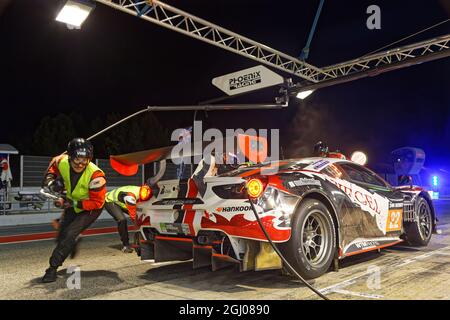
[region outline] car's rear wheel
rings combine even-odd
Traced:
[[[430,240],[432,235],[433,223],[433,218],[430,206],[424,197],[420,197],[417,202],[416,211],[416,218],[414,222],[405,223],[405,229],[406,237],[409,243],[414,246],[427,246]]]
[[[282,247],[287,259],[300,275],[306,279],[310,279],[318,277],[328,271],[333,260],[336,244],[336,237],[333,219],[327,207],[320,201],[313,199],[307,199],[301,203],[291,222],[292,233],[289,241]]]

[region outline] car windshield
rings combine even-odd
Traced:
[[[218,169],[218,175],[226,177],[231,177],[238,176],[245,172],[249,171],[269,165],[269,163],[253,164],[247,164],[243,163],[245,164],[232,165],[234,164],[225,164],[217,165]]]
[[[341,167],[347,174],[352,180],[372,185],[377,186],[383,187],[387,187],[388,185],[387,183],[370,170],[364,167],[354,164],[347,163],[343,164],[340,164]]]

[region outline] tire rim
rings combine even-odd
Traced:
[[[301,231],[300,237],[301,241],[301,248],[309,264],[314,267],[319,267],[327,261],[327,249],[330,239],[330,234],[327,221],[324,215],[321,211],[312,211],[307,216],[304,221]]]
[[[419,211],[419,231],[422,238],[422,239],[426,240],[430,236],[432,227],[431,222],[431,213],[429,208],[427,204],[423,202],[420,204]]]

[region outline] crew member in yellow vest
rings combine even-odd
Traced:
[[[125,186],[109,191],[106,195],[105,203],[104,207],[110,215],[114,218],[118,225],[118,231],[123,245],[122,252],[127,253],[132,253],[133,251],[129,243],[128,226],[127,220],[125,214],[128,214],[134,222],[136,215],[136,204],[139,198],[140,187],[129,185],[130,186]]]
[[[62,201],[64,210],[60,223],[57,244],[49,260],[50,265],[41,281],[44,282],[54,282],[57,278],[57,268],[61,266],[70,253],[74,250],[78,236],[86,229],[100,216],[105,199],[106,189],[106,180],[103,171],[91,162],[93,155],[93,147],[90,142],[82,138],[75,138],[69,142],[66,154],[53,158],[48,169],[43,182],[43,189],[47,188],[49,192],[62,192],[61,187],[57,182],[58,178],[63,180],[64,186],[66,193],[66,200]]]

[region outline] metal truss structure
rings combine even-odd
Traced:
[[[347,76],[351,74],[378,68],[383,66],[414,59],[439,52],[445,52],[446,56],[450,55],[449,45],[450,39],[450,35],[446,35],[441,37],[417,43],[403,47],[397,48],[366,56],[342,63],[322,68],[320,72],[312,73],[311,77],[317,82],[333,79],[343,76]]]
[[[95,1],[156,24],[235,53],[258,62],[304,79],[305,81],[294,86],[297,91],[307,87],[316,88],[330,85],[341,82],[350,81],[366,75],[372,71],[372,76],[382,70],[387,71],[387,66],[396,65],[406,66],[425,61],[446,57],[450,55],[449,45],[450,34],[441,37],[394,49],[366,56],[342,63],[321,68],[312,65],[228,30],[157,0],[95,0]]]
[[[315,82],[314,78],[310,75],[321,73],[320,69],[300,60],[240,35],[183,11],[156,0],[151,1],[127,0],[95,0],[98,2],[164,27],[216,46],[254,60],[258,62],[291,74],[295,75],[311,82]]]

